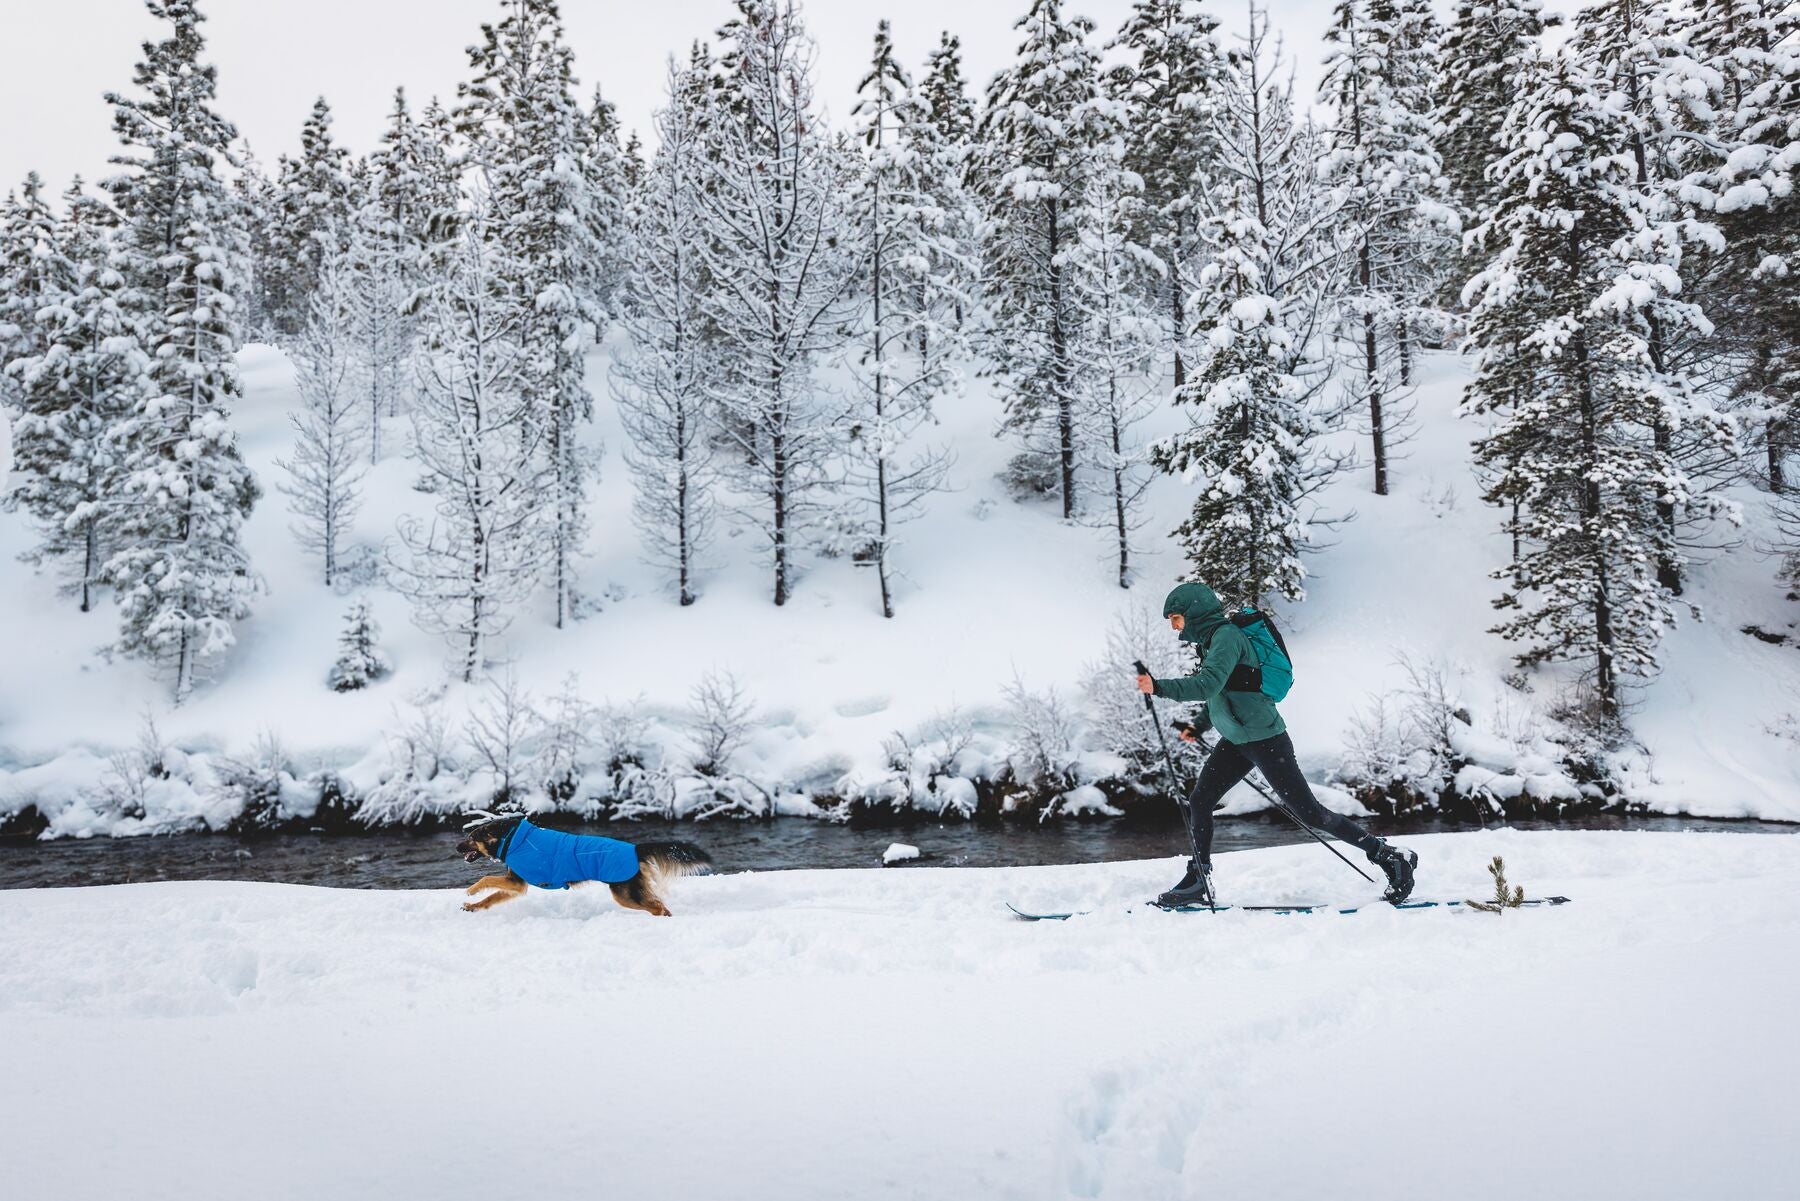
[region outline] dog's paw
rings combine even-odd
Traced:
[[[464,903],[461,907],[462,911],[471,913],[479,911],[481,907],[476,903]]]

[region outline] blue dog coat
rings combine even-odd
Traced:
[[[616,883],[628,881],[639,873],[637,848],[631,843],[599,836],[576,835],[533,826],[528,820],[522,820],[500,850],[499,857],[511,871],[532,886],[548,889],[563,889],[576,882],[593,881]]]

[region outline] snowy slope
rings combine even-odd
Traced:
[[[542,602],[523,614],[494,650],[540,698],[575,670],[589,701],[646,702],[672,761],[686,754],[680,723],[691,687],[709,670],[733,671],[759,706],[759,730],[740,768],[771,785],[829,789],[843,773],[880,767],[883,739],[957,705],[1003,733],[999,696],[1015,673],[1033,688],[1074,691],[1119,611],[1156,605],[1183,567],[1168,537],[1189,501],[1179,480],[1159,479],[1151,493],[1140,584],[1127,594],[1113,584],[1104,531],[1063,525],[1047,507],[1010,502],[994,477],[1014,448],[993,436],[1000,408],[981,379],[942,403],[939,438],[957,448],[951,486],[904,535],[896,619],[879,618],[874,581],[844,560],[811,562],[786,609],[774,608],[753,535],[719,538],[699,603],[684,611],[640,557],[602,351],[590,366],[599,415],[592,437],[606,452],[593,503],[593,542],[582,585],[594,611],[569,631],[550,629]],[[110,828],[85,806],[108,751],[132,744],[143,712],[156,712],[164,735],[187,751],[247,752],[260,734],[276,734],[298,771],[351,768],[365,781],[385,771],[386,739],[421,697],[442,691],[448,647],[412,627],[404,601],[385,590],[371,595],[397,674],[364,694],[334,695],[323,686],[348,598],[327,591],[295,549],[275,459],[289,451],[293,373],[279,352],[252,346],[242,355],[247,393],[239,418],[244,452],[269,490],[247,527],[248,551],[269,584],[223,674],[180,711],[167,712],[167,685],[141,664],[105,658],[115,616],[109,604],[86,616],[56,594],[54,578],[13,562],[32,540],[23,514],[0,515],[0,627],[13,633],[0,690],[0,813],[32,801],[67,812],[58,833]],[[1541,673],[1531,697],[1504,686],[1508,649],[1490,634],[1491,567],[1506,560],[1495,512],[1481,505],[1468,458],[1472,427],[1454,416],[1465,363],[1453,355],[1431,356],[1418,397],[1420,427],[1389,498],[1369,495],[1365,471],[1343,477],[1324,498],[1327,512],[1356,517],[1322,537],[1309,601],[1284,613],[1301,675],[1286,710],[1305,766],[1321,780],[1343,755],[1345,733],[1357,708],[1401,682],[1396,654],[1443,661],[1485,737],[1531,729],[1559,692],[1555,673]],[[1747,546],[1698,569],[1693,594],[1710,616],[1671,634],[1664,676],[1640,695],[1635,727],[1654,758],[1637,775],[1634,796],[1671,811],[1800,819],[1800,741],[1769,732],[1800,707],[1800,654],[1739,634],[1748,622],[1779,630],[1794,619],[1773,582],[1774,566]],[[406,459],[394,454],[372,471],[355,536],[372,549],[389,537],[399,513],[429,511]],[[444,707],[454,721],[472,698],[451,686]],[[386,423],[390,449],[410,436],[404,419]],[[58,768],[21,771],[85,747]],[[219,818],[202,805],[179,820]]]
[[[1764,1199],[1791,1196],[1800,1153],[1790,1131],[1800,1044],[1785,1033],[1800,974],[1800,837],[1496,832],[1417,838],[1426,895],[1480,895],[1494,853],[1533,894],[1567,893],[1574,905],[1511,914],[1373,909],[1349,916],[1125,914],[1121,907],[1172,879],[1174,861],[1057,868],[770,873],[683,881],[668,922],[613,908],[602,893],[536,894],[491,914],[463,915],[452,892],[377,893],[218,883],[0,892],[0,1019],[8,1033],[8,1086],[0,1096],[16,1196],[166,1199],[598,1196],[842,1201],[867,1198],[1171,1201],[1193,1198]],[[1218,877],[1233,900],[1359,899],[1368,891],[1315,846],[1223,855]],[[1100,910],[1066,924],[1007,921],[1005,900]]]

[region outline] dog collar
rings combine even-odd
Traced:
[[[496,856],[500,862],[504,863],[511,844],[516,838],[519,832],[528,824],[526,820],[522,818],[518,824],[510,831],[497,850]]]

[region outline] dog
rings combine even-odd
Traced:
[[[682,876],[710,873],[713,861],[702,849],[684,842],[631,843],[605,837],[564,833],[537,826],[524,817],[489,818],[467,828],[455,852],[471,865],[488,859],[506,865],[506,874],[485,875],[466,890],[469,896],[484,891],[488,895],[461,906],[466,913],[484,910],[520,897],[531,887],[560,889],[592,883],[607,883],[617,904],[659,916],[672,915],[661,892],[665,884]]]

